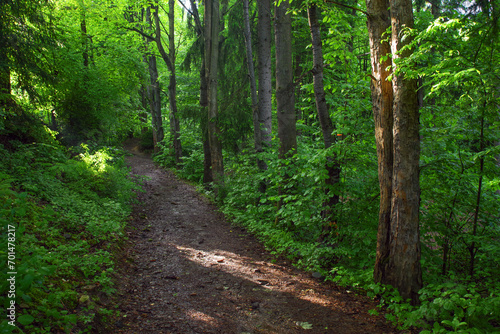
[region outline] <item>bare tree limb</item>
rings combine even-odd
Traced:
[[[149,35],[138,29],[133,27],[132,28],[123,26],[125,27],[122,27],[127,30],[133,31],[138,33],[142,36],[151,41],[155,41],[155,38],[153,36]]]
[[[326,4],[327,3],[331,3],[340,6],[344,7],[358,11],[362,13],[368,17],[370,15],[367,12],[355,7],[347,5],[331,0],[324,0]]]

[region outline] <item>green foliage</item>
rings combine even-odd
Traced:
[[[399,325],[400,329],[418,328],[422,329],[421,333],[496,333],[498,329],[498,310],[500,306],[500,297],[498,288],[493,291],[477,290],[476,283],[463,284],[450,281],[442,284],[429,284],[420,291],[420,296],[421,305],[416,307],[404,302],[397,291],[390,287],[373,284],[369,285],[368,296],[380,298],[381,305],[387,305],[387,319]]]
[[[37,89],[37,85],[51,85],[54,81],[52,65],[40,50],[54,47],[55,28],[52,21],[52,3],[44,1],[32,0],[34,1],[0,1],[0,76],[2,80],[9,79],[13,89],[17,89],[26,94],[34,101],[40,102],[46,98]],[[0,97],[0,103],[6,98],[3,91],[5,82],[2,82],[2,91]],[[15,80],[10,80],[9,76],[15,73]]]
[[[190,122],[186,126],[181,129],[180,139],[182,142],[183,154],[182,163],[177,168],[176,173],[183,178],[192,182],[201,183],[203,176],[203,163],[204,159],[203,150],[203,145],[199,137],[200,130]],[[170,140],[168,135],[160,145],[161,149],[159,153],[154,155],[154,160],[165,166],[170,167],[176,166],[173,153],[167,145]]]
[[[141,134],[139,138],[140,138],[140,146],[142,150],[147,151],[152,151],[154,148],[153,132],[152,129],[148,128],[148,130],[142,133]]]
[[[222,104],[230,110],[230,118],[222,121],[226,153],[225,158],[226,175],[223,211],[236,222],[254,233],[275,253],[285,255],[304,268],[322,273],[329,279],[379,299],[387,311],[386,317],[403,328],[417,328],[436,333],[452,332],[483,333],[498,331],[499,225],[499,176],[498,69],[498,12],[470,11],[468,15],[442,7],[448,17],[435,20],[426,9],[416,14],[416,29],[404,31],[415,36],[413,56],[397,65],[405,75],[423,78],[424,104],[420,111],[422,143],[421,162],[421,240],[425,287],[421,291],[421,306],[413,307],[391,287],[372,284],[373,266],[375,257],[379,192],[369,86],[366,75],[368,46],[364,21],[346,10],[324,6],[322,29],[326,97],[338,141],[328,151],[323,148],[319,124],[314,107],[313,85],[310,76],[301,77],[300,90],[296,94],[300,118],[297,125],[300,135],[296,157],[286,161],[278,161],[276,143],[259,156],[247,150],[252,144],[239,135],[247,131],[240,126],[251,121],[238,113],[249,108],[235,90],[243,76],[243,65],[226,53],[225,71],[229,81],[222,79],[222,96],[230,95],[233,99]],[[181,175],[195,181],[201,180],[203,155],[198,133],[186,131],[183,138],[188,144]],[[341,185],[330,190],[340,195],[340,201],[331,217],[324,217],[325,181],[327,176],[324,167],[327,157],[335,157],[341,165]],[[303,51],[309,37],[304,13],[293,7],[295,56],[303,73],[311,69],[311,54]],[[269,169],[262,171],[255,167],[256,158],[266,161]],[[241,40],[225,32],[225,36],[241,49]],[[265,193],[258,192],[262,184],[266,185]],[[236,128],[230,119],[236,119],[239,124]],[[236,30],[237,22],[229,27]]]
[[[114,265],[113,254],[117,241],[123,238],[124,223],[130,211],[129,203],[137,186],[127,178],[128,172],[124,165],[122,152],[108,147],[91,150],[86,146],[81,147],[82,153],[70,160],[64,149],[58,145],[41,144],[19,145],[13,153],[0,148],[0,217],[2,225],[1,262],[7,264],[4,240],[9,226],[15,226],[16,234],[15,247],[16,293],[15,297],[17,324],[25,332],[48,332],[90,328],[96,312],[106,312],[104,306],[98,306],[99,293],[112,294],[115,290],[111,279]],[[0,286],[1,294],[0,303],[4,306],[8,304],[6,271],[2,269]],[[82,308],[94,308],[95,312],[82,312]],[[2,330],[8,330],[8,326],[2,321]]]

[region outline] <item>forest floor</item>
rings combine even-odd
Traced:
[[[180,180],[171,172],[156,165],[148,155],[139,152],[136,141],[131,141],[125,146],[133,155],[127,158],[133,174],[146,176],[143,193],[139,193],[139,203],[135,207],[128,229],[129,240],[125,246],[119,268],[121,278],[118,282],[119,308],[122,314],[112,333],[222,333],[226,334],[287,333],[399,333],[387,323],[383,316],[372,316],[367,311],[376,307],[376,303],[365,297],[357,295],[330,282],[323,282],[315,278],[309,273],[298,270],[285,260],[270,254],[257,239],[239,227],[231,225],[211,202],[196,192],[195,187]]]

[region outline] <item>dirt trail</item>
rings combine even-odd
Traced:
[[[146,192],[139,195],[140,203],[135,208],[128,232],[130,239],[122,269],[125,275],[119,288],[122,316],[112,333],[219,333],[236,334],[253,333],[398,333],[387,325],[382,316],[375,317],[366,313],[376,305],[365,298],[348,293],[329,283],[322,283],[307,273],[301,272],[284,261],[274,259],[257,240],[240,228],[231,226],[211,203],[197,193],[193,187],[182,182],[171,173],[156,166],[149,157],[138,152],[137,148],[129,145],[128,149],[135,154],[127,159],[135,175],[144,175],[149,178],[145,183]]]

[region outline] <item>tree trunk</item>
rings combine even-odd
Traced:
[[[200,90],[199,103],[202,109],[201,125],[204,157],[204,164],[203,183],[206,189],[213,180],[211,165],[211,157],[208,133],[207,117],[208,113],[208,88],[206,72],[205,49],[202,49],[202,63],[200,69]],[[194,0],[190,0],[192,14],[195,21],[195,25],[197,30],[198,36],[204,38],[204,28],[202,25],[197,6]]]
[[[200,72],[200,97],[199,102],[202,109],[202,117],[201,124],[203,144],[204,160],[204,166],[203,183],[208,190],[208,185],[213,181],[213,177],[211,165],[211,156],[208,133],[207,114],[208,116],[208,89],[206,73],[205,68],[205,60],[203,57]]]
[[[159,152],[158,143],[163,140],[164,135],[162,123],[161,107],[160,84],[159,86],[156,58],[154,55],[149,55],[149,61],[148,59],[150,78],[151,88],[150,92],[151,92],[150,100],[151,108],[152,124],[153,132],[154,152]]]
[[[403,73],[393,75],[394,108],[393,137],[394,160],[393,165],[390,241],[389,248],[390,256],[385,265],[387,283],[397,288],[403,298],[410,298],[413,304],[417,304],[419,300],[418,293],[422,286],[422,277],[420,259],[419,215],[420,197],[419,174],[420,139],[419,134],[419,118],[416,79],[405,78]],[[412,50],[400,50],[410,42],[408,38],[402,41],[403,27],[413,28],[413,17],[411,0],[390,0],[392,30],[391,43],[393,63],[393,67],[397,70],[395,62],[398,58],[405,58],[411,55]]]
[[[147,111],[150,110],[149,98],[150,94],[148,88],[143,84],[141,84],[141,87],[139,91],[139,96],[140,94],[141,100],[142,110],[139,115],[139,118],[141,122],[141,134],[145,134],[146,133],[148,129],[147,122]],[[147,59],[144,58],[144,61],[147,65]]]
[[[259,127],[261,132],[260,136],[262,141],[262,148],[271,147],[272,117],[272,67],[271,46],[272,42],[271,38],[271,5],[270,0],[257,0],[258,12],[258,22],[257,24],[259,45],[258,50],[258,70],[259,84],[258,99]],[[259,159],[257,162],[260,170],[267,170],[267,165],[265,161]]]
[[[174,12],[175,4],[175,0],[169,0],[169,15],[168,13],[169,21],[169,48],[170,62],[172,66],[170,69],[170,80],[168,89],[169,91],[170,113],[170,128],[176,163],[178,166],[181,162],[182,156],[182,147],[180,139],[180,123],[178,118],[178,114],[176,100],[176,72],[175,63],[176,55],[174,34],[175,32],[174,26],[175,20]]]
[[[152,124],[153,132],[154,152],[159,152],[158,143],[162,141],[164,136],[162,121],[161,106],[161,102],[160,87],[158,79],[158,75],[156,59],[155,55],[151,53],[148,57],[148,65],[150,77],[151,90],[150,103],[151,108]],[[152,27],[151,16],[151,9],[152,8],[148,7],[146,13],[146,23]]]
[[[275,8],[275,39],[276,61],[276,97],[278,128],[279,149],[278,154],[281,161],[280,171],[282,172],[281,180],[279,188],[279,194],[283,195],[290,192],[293,188],[288,184],[291,180],[290,163],[297,152],[296,116],[295,111],[295,93],[293,79],[292,45],[291,20],[291,14],[287,13],[289,8],[289,0],[283,0]],[[281,198],[276,205],[278,209],[282,206],[283,202]],[[294,222],[289,222],[289,228],[293,228]],[[276,216],[275,224],[280,221],[280,217]]]
[[[89,65],[88,43],[88,39],[86,22],[85,17],[85,9],[83,9],[82,12],[82,18],[80,26],[82,38],[82,42],[83,52],[82,54],[83,58],[83,64],[86,69]]]
[[[289,158],[296,153],[297,146],[296,135],[296,124],[295,105],[293,75],[292,48],[291,14],[287,12],[289,8],[289,0],[283,0],[275,9],[275,37],[276,59],[276,97],[278,125],[278,137],[280,142],[279,153],[280,159],[284,159]]]
[[[174,7],[175,1],[169,0],[169,54],[165,50],[162,42],[161,31],[161,26],[159,16],[159,8],[157,0],[153,13],[155,24],[155,33],[154,37],[158,50],[170,73],[170,80],[168,88],[169,94],[170,118],[170,128],[176,163],[178,164],[181,162],[182,152],[181,144],[179,138],[180,134],[179,121],[177,117],[176,92],[175,52],[174,35]]]
[[[308,8],[308,17],[312,40],[313,62],[313,82],[316,106],[324,141],[325,149],[327,149],[333,145],[335,140],[332,134],[333,130],[333,126],[326,101],[323,80],[323,60],[321,34],[318,19],[318,10],[316,5],[312,4]],[[326,166],[328,174],[326,181],[326,187],[325,192],[328,198],[324,204],[325,210],[323,213],[324,216],[335,220],[332,216],[332,209],[339,201],[339,196],[331,189],[338,184],[340,179],[340,167],[335,157],[328,156]],[[329,231],[323,231],[327,233]]]
[[[224,174],[222,152],[222,144],[220,140],[220,130],[218,124],[218,110],[217,95],[218,73],[219,41],[219,21],[220,17],[219,12],[219,0],[206,1],[205,8],[205,53],[206,73],[208,89],[208,136],[210,148],[212,173],[214,181],[218,186],[222,186]]]
[[[384,282],[383,262],[389,257],[390,228],[393,158],[393,138],[392,134],[393,120],[393,96],[392,83],[386,78],[391,74],[388,69],[391,64],[390,56],[391,52],[390,45],[387,41],[382,42],[384,33],[391,25],[389,9],[389,0],[365,0],[368,14],[368,25],[372,72],[371,80],[372,106],[375,128],[375,132],[378,162],[378,171],[380,191],[380,201],[376,260],[374,274],[375,282]]]
[[[254,131],[254,148],[257,153],[262,152],[262,143],[260,127],[259,116],[258,101],[256,81],[253,60],[253,55],[251,35],[250,21],[249,14],[249,0],[243,0],[244,18],[244,32],[246,51],[246,57],[249,76],[252,108],[253,121]]]
[[[381,59],[392,52],[392,59],[410,56],[412,50],[400,51],[403,46],[409,43],[409,39],[401,42],[402,26],[413,27],[412,1],[366,0],[367,6],[372,68],[372,96],[377,148],[380,189],[381,193],[377,242],[377,253],[374,274],[374,281],[394,286],[400,293],[403,298],[410,298],[413,305],[418,303],[418,292],[422,286],[422,278],[420,261],[419,214],[419,159],[420,149],[417,86],[416,80],[404,78],[402,73],[394,75],[392,89],[386,78],[389,74],[386,70],[389,65],[389,58],[381,64]],[[386,42],[382,43],[382,36],[392,22],[391,51]],[[390,18],[387,9],[390,5]]]

